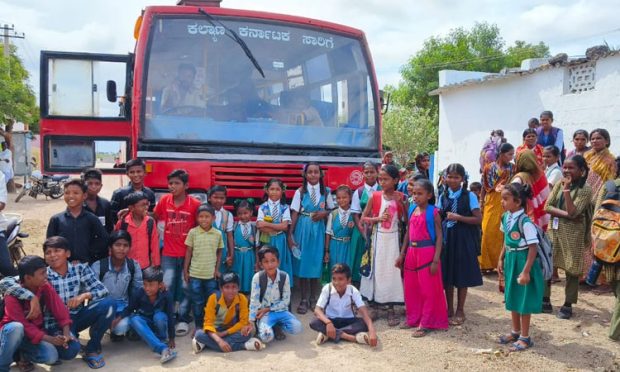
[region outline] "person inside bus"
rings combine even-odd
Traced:
[[[279,122],[287,124],[293,124],[309,126],[322,126],[324,125],[319,113],[311,104],[310,97],[304,92],[300,90],[292,90],[288,91],[284,91],[280,93],[280,104],[282,109],[274,114],[275,119]]]
[[[187,115],[191,115],[197,112],[204,112],[206,105],[206,100],[200,90],[195,85],[196,69],[193,64],[185,63],[181,63],[178,67],[177,77],[172,83],[163,89],[162,94],[162,100],[161,109],[163,113],[170,113]]]

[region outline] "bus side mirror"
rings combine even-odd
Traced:
[[[106,88],[107,100],[110,102],[116,102],[117,100],[117,89],[115,81],[111,80],[108,80],[107,83]]]
[[[379,91],[380,98],[381,112],[382,114],[386,114],[389,108],[391,94],[386,92],[382,90]]]

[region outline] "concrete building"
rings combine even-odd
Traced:
[[[538,117],[543,110],[551,110],[555,116],[554,125],[563,129],[566,149],[572,149],[572,133],[578,129],[606,128],[611,133],[611,151],[616,155],[620,155],[620,52],[611,51],[592,58],[584,58],[549,64],[546,59],[524,60],[520,69],[507,69],[497,74],[466,71],[443,70],[439,74],[439,88],[429,93],[440,97],[438,169],[443,169],[452,162],[459,162],[465,166],[473,180],[479,179],[479,153],[484,142],[494,129],[503,129],[509,142],[516,146],[522,144],[522,133],[531,117]]]

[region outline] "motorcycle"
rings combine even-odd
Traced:
[[[70,175],[55,175],[51,176],[47,175],[43,175],[40,171],[33,171],[28,182],[26,182],[18,196],[16,197],[15,202],[17,203],[27,194],[36,199],[39,194],[42,194],[53,199],[57,199],[64,195],[64,185],[69,179]]]
[[[0,215],[0,231],[3,231],[6,237],[7,245],[11,260],[11,261],[15,267],[20,259],[26,255],[23,243],[20,239],[26,238],[30,235],[21,231],[22,216],[17,213],[4,213]]]

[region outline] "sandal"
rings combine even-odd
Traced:
[[[511,352],[517,352],[524,351],[528,349],[534,345],[534,343],[531,339],[530,337],[519,337],[517,341],[513,343],[511,348],[508,350]]]
[[[175,335],[178,337],[182,337],[187,335],[189,331],[189,324],[185,322],[180,322],[176,325],[175,330]]]
[[[498,341],[501,344],[505,345],[514,342],[518,341],[520,337],[520,334],[516,332],[511,331],[510,334],[508,334],[500,335]]]
[[[412,337],[417,338],[425,337],[425,336],[433,330],[430,329],[422,328],[418,328],[413,332]]]
[[[301,301],[297,309],[297,313],[302,315],[307,313],[309,305],[308,300],[301,300]]]
[[[274,338],[279,341],[286,339],[286,336],[283,330],[278,326],[274,326],[273,329],[274,334]]]
[[[390,309],[387,313],[387,322],[388,326],[393,327],[398,326],[400,323],[399,317],[396,315],[394,309]]]
[[[466,318],[464,317],[458,316],[454,318],[449,320],[449,325],[454,326],[458,326],[462,325],[465,322]]]
[[[103,358],[103,354],[96,354],[94,355],[85,355],[83,356],[83,360],[87,363],[88,367],[92,369],[97,369],[101,368],[105,366],[105,361]]]
[[[367,332],[360,332],[355,335],[356,342],[359,344],[362,344],[369,345],[369,336]]]
[[[33,363],[29,361],[22,360],[17,362],[17,365],[20,371],[21,372],[30,372],[34,370],[34,368],[35,368]]]
[[[163,350],[161,354],[160,361],[161,364],[164,364],[170,361],[175,358],[176,358],[177,354],[177,352],[168,348],[167,348]]]

